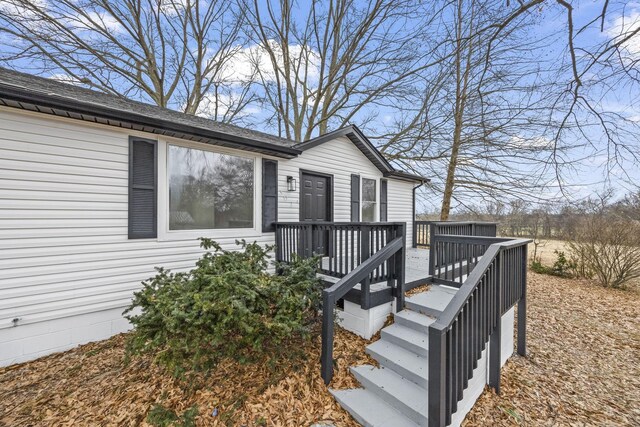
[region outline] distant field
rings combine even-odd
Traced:
[[[566,251],[565,245],[565,241],[559,240],[541,240],[537,250],[537,254],[536,256],[541,258],[542,264],[547,265],[553,265],[557,258],[557,256],[554,252],[555,250],[562,251]],[[534,254],[534,244],[530,242],[528,250],[529,257],[532,258]]]

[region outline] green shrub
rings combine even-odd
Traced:
[[[157,362],[164,365],[177,374],[190,370],[209,370],[224,356],[243,362],[267,354],[277,357],[283,341],[295,337],[307,337],[319,309],[321,289],[316,273],[318,259],[296,259],[289,265],[280,265],[282,275],[272,275],[266,272],[269,260],[268,254],[274,247],[262,247],[256,243],[248,244],[244,241],[238,241],[242,251],[226,251],[211,239],[201,239],[201,245],[206,251],[196,264],[195,268],[187,273],[173,273],[159,267],[156,277],[143,282],[143,288],[134,294],[134,299],[124,314],[134,327],[127,344],[127,354],[153,353]]]
[[[576,270],[576,265],[572,260],[568,260],[564,252],[562,251],[555,250],[556,260],[552,267],[543,265],[540,258],[534,259],[530,266],[531,270],[537,273],[551,275],[561,277],[573,277],[572,272]]]

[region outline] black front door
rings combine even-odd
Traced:
[[[310,221],[331,221],[331,201],[332,197],[331,188],[331,178],[327,176],[303,172],[301,174],[300,197],[300,220],[305,222]],[[314,233],[314,252],[321,254],[326,254],[327,243],[328,239],[328,232]]]

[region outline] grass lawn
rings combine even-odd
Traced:
[[[319,377],[319,338],[309,344],[291,343],[291,348],[306,353],[305,359],[272,366],[266,361],[255,365],[240,365],[229,362],[223,363],[209,376],[179,381],[166,374],[148,358],[138,358],[124,364],[124,334],[108,340],[83,346],[65,353],[53,355],[31,362],[0,369],[0,426],[58,425],[146,425],[147,413],[158,403],[180,415],[197,405],[196,425],[305,426],[324,420],[339,426],[357,425],[333,400]],[[529,358],[513,357],[503,370],[501,397],[486,390],[466,420],[465,425],[637,425],[640,413],[640,292],[601,289],[588,282],[530,274],[529,301]],[[347,370],[348,366],[372,362],[364,353],[366,341],[339,329],[336,338],[335,354],[338,366],[332,388],[349,388],[357,385]]]

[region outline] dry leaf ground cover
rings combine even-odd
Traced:
[[[607,426],[640,425],[640,293],[636,290],[623,291],[599,287],[588,281],[564,279],[530,273],[528,305],[528,358],[512,357],[503,370],[501,380],[502,388],[500,397],[486,390],[466,419],[466,425],[591,426]]]
[[[86,345],[65,353],[53,355],[28,363],[0,369],[0,426],[123,425],[146,425],[147,414],[156,402],[180,414],[197,405],[196,424],[210,426],[307,426],[315,422],[326,421],[338,426],[358,425],[334,401],[319,377],[319,338],[309,344],[291,343],[291,351],[303,351],[306,357],[273,366],[267,362],[243,365],[229,362],[223,363],[209,376],[179,381],[166,374],[148,358],[135,358],[128,364],[124,363],[124,334],[108,340]],[[640,296],[637,292],[606,290],[588,283],[531,274],[529,300],[529,359],[513,357],[503,371],[501,397],[486,391],[467,418],[465,425],[638,425],[640,394],[640,323],[639,318]],[[364,352],[367,341],[338,329],[334,353],[338,366],[332,388],[349,388],[357,385],[348,372],[348,366],[372,362]]]

